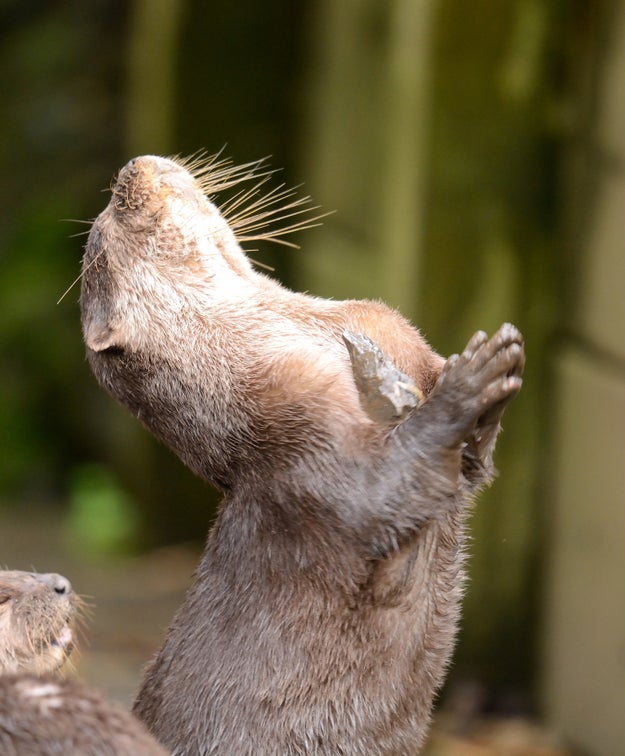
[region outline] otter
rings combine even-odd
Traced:
[[[504,408],[521,388],[524,359],[523,337],[515,327],[505,323],[492,338],[476,332],[462,353],[444,360],[400,314],[377,301],[329,301],[289,290],[254,268],[240,245],[277,214],[272,195],[240,210],[256,189],[239,191],[221,213],[213,200],[219,190],[255,176],[256,168],[232,168],[218,159],[194,162],[143,155],[130,161],[118,174],[109,203],[92,224],[83,258],[80,305],[87,358],[98,382],[200,476],[225,494],[191,587],[172,623],[160,651],[147,668],[133,710],[157,738],[177,754],[405,754],[417,752],[427,732],[434,695],[442,682],[454,644],[463,584],[465,521],[474,494],[494,477],[492,455]],[[383,387],[387,376],[406,376],[416,407],[397,416],[379,410],[390,390]]]
[[[137,719],[120,705],[105,701],[98,693],[88,689],[74,679],[59,680],[51,675],[36,676],[31,674],[17,675],[0,675],[0,753],[4,756],[165,756],[166,752],[154,739]]]
[[[56,573],[41,574],[19,571],[0,570],[0,673],[29,673],[40,674],[57,670],[66,662],[74,646],[76,612],[79,601],[68,579]]]
[[[0,753],[4,756],[127,756],[163,756],[166,752],[135,717],[120,706],[106,702],[99,694],[70,679],[59,680],[53,674],[67,662],[75,644],[75,626],[77,613],[82,604],[66,577],[54,573],[42,574],[18,571],[1,570],[0,575]]]

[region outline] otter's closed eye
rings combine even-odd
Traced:
[[[121,345],[111,344],[110,346],[103,348],[100,352],[101,354],[113,356],[119,356],[124,353],[124,349]]]

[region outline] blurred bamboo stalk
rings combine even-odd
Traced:
[[[379,237],[382,241],[384,252],[380,257],[380,296],[408,315],[414,315],[418,306],[419,277],[421,270],[420,262],[423,255],[426,175],[427,167],[426,154],[427,136],[431,98],[430,86],[432,31],[436,12],[437,0],[394,0],[390,5],[390,17],[386,74],[384,117],[381,122],[384,132],[382,148],[384,157],[379,193],[380,204]]]
[[[421,265],[426,173],[426,152],[433,28],[439,0],[348,0],[338,3],[325,0],[313,6],[309,23],[309,62],[306,111],[302,126],[302,137],[305,148],[302,172],[313,196],[325,206],[338,212],[325,222],[324,233],[306,238],[306,254],[301,258],[299,285],[323,296],[381,298],[410,316],[416,315]]]
[[[537,0],[516,0],[511,4],[458,4],[448,0],[319,0],[309,27],[311,36],[309,107],[304,126],[304,173],[316,199],[337,211],[320,234],[307,238],[299,286],[324,296],[381,298],[415,320],[442,354],[460,349],[471,333],[481,327],[490,332],[506,319],[517,323],[528,337],[528,379],[521,398],[509,410],[496,458],[503,478],[483,497],[472,519],[471,583],[464,604],[463,633],[456,658],[458,669],[477,670],[487,682],[529,686],[534,651],[532,631],[537,602],[535,580],[541,507],[535,493],[546,420],[543,357],[553,322],[551,224],[548,208],[550,170],[545,110],[551,104],[549,51],[556,40],[559,13]]]
[[[184,0],[135,0],[131,12],[128,45],[125,144],[129,156],[145,153],[167,154],[172,151],[175,103],[176,51],[185,5]]]

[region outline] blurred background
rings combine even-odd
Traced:
[[[516,323],[526,336],[528,360],[524,390],[508,411],[496,458],[502,476],[479,501],[472,519],[470,574],[462,629],[430,752],[468,754],[523,753],[625,754],[625,174],[625,0],[472,0],[282,0],[223,2],[192,0],[3,1],[0,5],[2,112],[0,123],[0,565],[65,573],[96,606],[78,668],[84,679],[127,701],[187,585],[218,499],[96,386],[83,357],[76,286],[56,304],[79,272],[86,222],[105,207],[110,179],[129,158],[141,153],[178,154],[224,151],[239,163],[270,155],[279,183],[300,184],[332,216],[298,238],[300,251],[261,247],[252,254],[289,286],[333,298],[376,297],[403,310],[442,354],[460,350],[478,327],[491,332],[505,319]],[[504,734],[492,731],[501,721],[512,724]]]

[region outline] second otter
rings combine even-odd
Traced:
[[[70,583],[65,577],[54,573],[42,574],[19,571],[1,570],[0,575],[0,673],[30,673],[39,674],[54,671],[63,665],[71,652],[74,642],[74,624],[77,600]]]
[[[215,163],[188,170],[179,162],[147,155],[129,162],[118,176],[110,203],[92,225],[83,262],[81,310],[88,359],[99,382],[200,475],[226,493],[193,584],[144,680],[134,710],[163,743],[179,753],[382,754],[415,753],[427,732],[433,697],[441,682],[453,647],[463,583],[464,523],[470,498],[492,475],[492,453],[504,408],[520,388],[524,357],[521,334],[506,324],[490,339],[477,332],[461,355],[444,361],[401,316],[378,302],[330,301],[292,292],[253,270],[234,233],[241,217],[227,221],[207,197],[242,174]],[[393,364],[410,377],[425,402],[404,422],[389,425],[372,414],[371,391],[345,345],[357,343],[363,334],[382,350],[382,364]]]
[[[0,755],[5,756],[132,756],[165,756],[166,752],[149,734],[137,719],[118,704],[107,702],[97,693],[72,680],[59,680],[52,674],[66,662],[74,646],[74,625],[77,605],[81,604],[66,577],[53,573],[45,574],[0,570]]]

